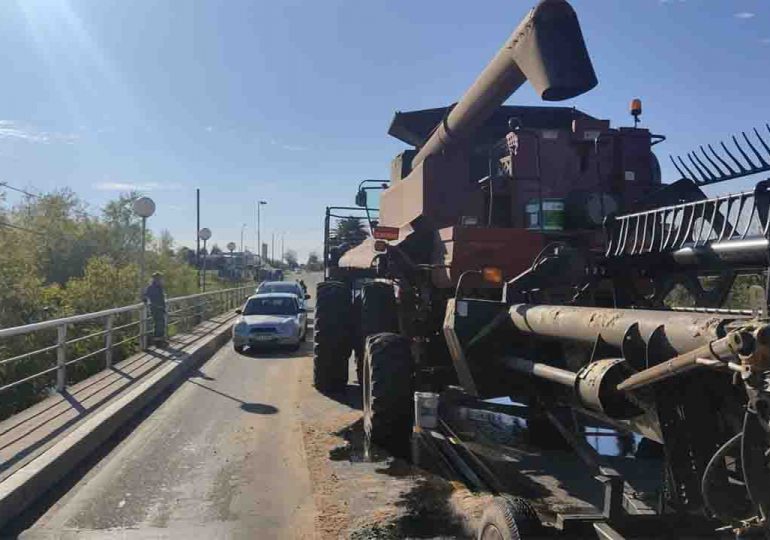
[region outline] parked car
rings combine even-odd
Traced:
[[[246,346],[267,345],[288,345],[294,350],[298,349],[301,343],[307,337],[307,314],[296,295],[292,293],[261,293],[250,297],[241,309],[237,310],[240,317],[235,324],[232,332],[234,349],[238,352],[242,352]]]
[[[311,297],[309,296],[297,281],[264,281],[256,289],[256,294],[271,293],[288,293],[296,295],[300,303],[301,307],[306,309],[306,305],[305,301]]]

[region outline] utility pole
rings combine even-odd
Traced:
[[[198,278],[198,287],[200,288],[201,275],[200,270],[200,240],[199,231],[201,230],[200,225],[200,189],[196,187],[196,231],[195,235],[196,239],[196,247],[195,260]]]
[[[262,263],[262,255],[261,232],[261,220],[260,209],[262,205],[266,205],[268,201],[261,200],[257,200],[257,246],[258,268],[258,273],[261,269]],[[257,275],[257,279],[259,280],[261,276]]]

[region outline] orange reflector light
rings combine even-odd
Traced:
[[[482,270],[482,275],[484,280],[491,283],[502,283],[503,280],[502,271],[500,268],[494,267],[483,267]]]
[[[376,226],[373,231],[373,238],[381,240],[398,240],[399,236],[399,227]]]
[[[642,114],[642,103],[640,99],[636,98],[631,101],[630,107],[630,111],[631,115],[636,116],[638,116]]]
[[[387,251],[387,247],[388,247],[387,241],[383,240],[375,240],[374,244],[374,248],[375,252],[379,252],[383,253]]]

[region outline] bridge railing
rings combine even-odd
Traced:
[[[68,384],[73,384],[102,369],[111,367],[113,363],[148,347],[148,336],[154,331],[147,304],[139,303],[131,305],[0,330],[0,404],[16,401],[7,394],[16,392],[20,402],[34,402],[45,392],[64,391]],[[206,319],[236,308],[256,289],[250,285],[167,299],[166,306],[168,335],[172,336],[190,329]],[[7,407],[0,407],[0,418],[14,412]],[[17,402],[16,410],[28,407]]]

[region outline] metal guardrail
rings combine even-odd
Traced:
[[[679,204],[636,213],[618,216],[608,221],[606,257],[617,257],[669,252],[688,247],[699,247],[716,243],[757,238],[767,238],[769,225],[768,214],[770,207],[770,182],[765,181],[758,184],[755,190],[741,193]]]
[[[152,321],[147,304],[140,303],[127,306],[4,329],[0,329],[0,394],[7,391],[56,372],[56,390],[62,392],[68,384],[68,367],[81,363],[88,359],[103,355],[104,368],[110,368],[113,364],[116,348],[125,356],[148,347],[148,337],[152,332]],[[233,309],[255,292],[255,285],[250,285],[167,299],[166,303],[167,331],[169,336],[191,328],[206,319]],[[26,348],[26,344],[31,350],[4,358],[9,350]],[[28,372],[28,366],[43,367],[40,371]]]

